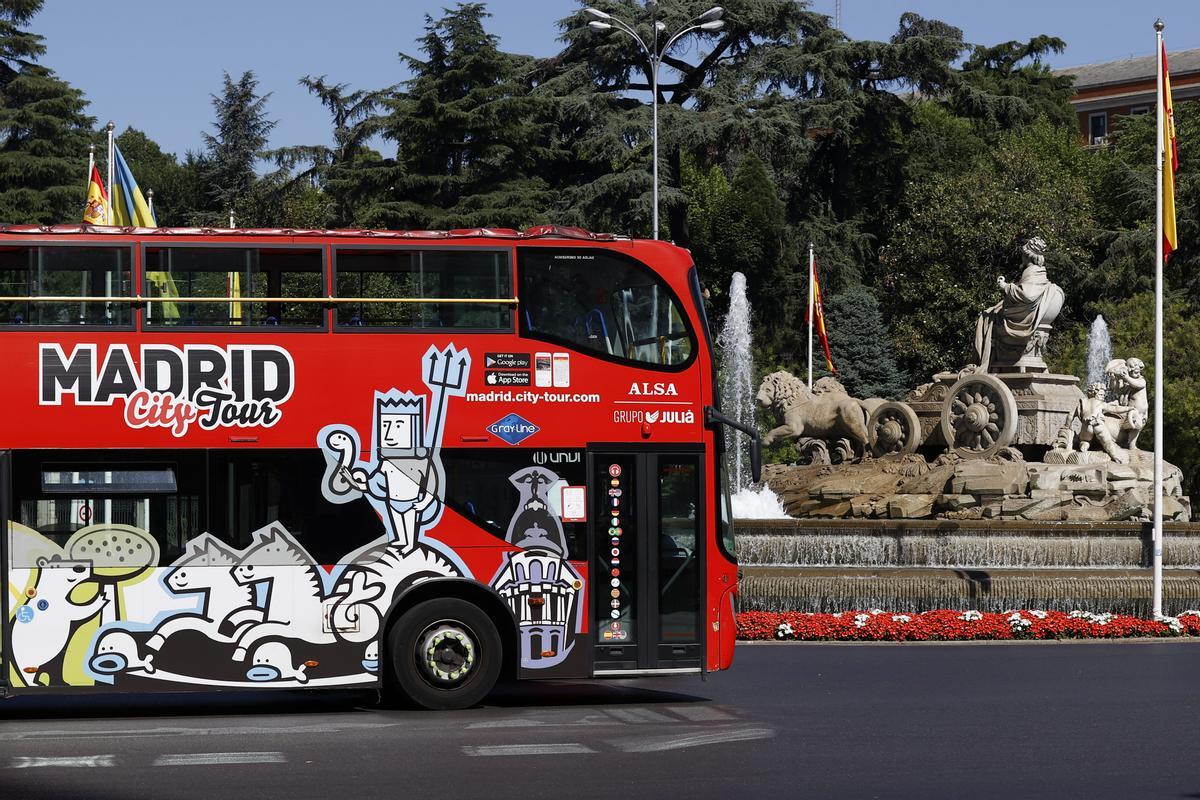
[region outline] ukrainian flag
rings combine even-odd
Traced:
[[[115,141],[113,147],[113,184],[111,189],[113,225],[158,228],[157,223]],[[150,295],[166,298],[179,298],[179,292],[169,272],[161,271],[147,271],[145,275],[148,283],[157,291]],[[176,320],[180,317],[176,302],[168,301],[160,304],[152,304],[160,308],[163,319]],[[152,308],[149,313],[155,313]]]
[[[119,226],[129,226],[157,228],[157,223],[115,141],[113,147],[113,185],[111,189],[113,224]]]

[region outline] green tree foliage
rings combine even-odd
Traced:
[[[140,188],[147,197],[153,191],[155,218],[161,226],[183,226],[188,224],[191,215],[203,200],[197,173],[180,164],[173,154],[166,153],[142,131],[130,127],[116,137],[116,141]],[[107,157],[102,144],[97,149],[97,160],[102,163]]]
[[[329,200],[323,206],[328,212],[318,225],[338,228],[356,226],[375,215],[374,206],[400,174],[394,160],[384,160],[367,142],[383,129],[383,118],[376,113],[381,104],[395,92],[395,86],[373,91],[348,91],[348,84],[327,84],[325,77],[304,76],[299,83],[317,97],[330,114],[333,127],[333,145],[312,145],[281,148],[272,153],[278,166],[289,171],[304,163],[308,167],[294,176],[294,180],[321,187]]]
[[[1200,405],[1200,374],[1196,369],[1195,353],[1200,352],[1200,317],[1181,293],[1174,293],[1166,298],[1164,305],[1164,383],[1163,406],[1165,459],[1183,469],[1192,497],[1200,495],[1200,427],[1196,423],[1196,410]],[[1138,440],[1139,447],[1148,450],[1153,448],[1154,324],[1154,292],[1140,292],[1124,299],[1101,302],[1095,306],[1096,313],[1103,314],[1109,322],[1114,358],[1138,357],[1145,362],[1147,383],[1150,388],[1151,417]],[[1081,323],[1054,335],[1058,345],[1052,365],[1055,369],[1078,375],[1086,375],[1088,325]]]
[[[1069,288],[1064,316],[1068,321],[1087,300],[1080,291],[1092,273],[1089,249],[1094,233],[1086,156],[1073,142],[1074,134],[1043,123],[1003,136],[998,148],[962,175],[933,175],[911,186],[895,215],[889,243],[881,249],[878,283],[902,370],[919,379],[945,369],[957,369],[974,360],[974,326],[979,312],[1000,298],[995,279],[1001,274],[1012,277],[1019,267],[1019,248],[1030,236],[1041,235],[1048,244],[1047,268],[1054,281]]]
[[[213,134],[203,133],[206,151],[199,165],[207,203],[203,209],[212,222],[220,223],[230,210],[245,204],[256,181],[255,165],[264,154],[269,135],[276,123],[266,117],[266,104],[271,94],[261,95],[257,93],[258,81],[252,71],[245,71],[236,82],[225,72],[222,93],[211,97],[216,116]]]
[[[394,98],[387,100],[388,112],[382,120],[382,135],[397,144],[399,165],[390,196],[374,206],[369,221],[380,226],[407,228],[452,228],[498,226],[523,227],[548,220],[546,211],[553,202],[546,182],[534,174],[545,136],[528,93],[527,77],[534,60],[498,50],[496,37],[484,31],[484,21],[489,15],[481,3],[461,3],[439,19],[426,18],[426,33],[419,42],[424,58],[401,55],[413,75]]]
[[[878,301],[868,289],[859,284],[829,298],[825,303],[827,333],[838,376],[849,393],[856,397],[880,397],[898,400],[914,385],[898,368]],[[822,361],[821,356],[815,356],[814,361]],[[815,350],[819,347],[814,341]]]
[[[81,92],[57,77],[52,70],[38,63],[45,50],[42,37],[25,29],[44,4],[39,0],[0,0],[0,221],[7,223],[67,223],[81,221],[86,181],[88,132],[95,121],[84,113],[87,103]]]

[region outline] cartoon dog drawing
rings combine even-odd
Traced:
[[[252,665],[245,674],[248,680],[259,682],[293,679],[300,683],[306,683],[308,679],[305,673],[306,665],[293,666],[293,656],[285,642],[273,641],[258,645],[251,656]]]
[[[111,675],[127,671],[141,671],[151,675],[155,670],[152,661],[152,654],[141,658],[135,639],[126,631],[118,629],[111,629],[104,632],[97,641],[94,654],[89,661],[89,665],[93,671],[102,675]]]
[[[39,570],[35,585],[24,603],[15,610],[10,639],[12,656],[18,678],[26,686],[38,686],[38,678],[45,674],[49,685],[63,685],[62,660],[71,637],[79,625],[97,615],[109,600],[105,595],[99,594],[90,602],[78,604],[68,599],[75,587],[92,578],[91,561],[71,561],[54,555],[49,558],[38,557],[35,562]]]

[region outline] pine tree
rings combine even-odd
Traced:
[[[315,145],[282,148],[273,152],[272,156],[280,167],[290,170],[301,164],[310,165],[295,175],[293,180],[317,185],[327,197],[327,217],[321,225],[338,228],[362,225],[375,215],[375,207],[382,199],[387,188],[397,180],[399,173],[394,160],[384,159],[366,143],[383,128],[383,118],[376,112],[383,102],[394,95],[396,86],[373,91],[348,91],[348,84],[327,84],[325,77],[304,76],[299,83],[317,97],[330,114],[333,127],[333,146]]]
[[[486,32],[482,23],[489,16],[481,3],[462,3],[437,20],[426,17],[426,34],[419,41],[424,58],[401,56],[415,76],[404,84],[404,90],[387,104],[391,107],[383,123],[383,136],[397,143],[399,170],[391,197],[375,207],[371,222],[389,227],[440,228],[495,226],[522,227],[549,220],[547,211],[553,200],[544,181],[530,174],[538,163],[545,133],[534,110],[527,79],[534,60],[499,50],[496,37]]]
[[[203,203],[195,177],[185,166],[180,165],[175,155],[163,152],[160,146],[142,131],[129,127],[116,137],[116,141],[140,188],[146,196],[153,190],[155,219],[164,227],[186,225]],[[102,163],[106,158],[97,147],[97,160]]]
[[[898,399],[911,387],[910,382],[898,367],[878,301],[870,291],[858,284],[828,298],[825,303],[827,333],[838,377],[852,396],[861,398],[878,397]],[[814,342],[814,353],[820,346]]]
[[[203,133],[206,150],[202,175],[205,190],[210,221],[219,221],[243,199],[249,197],[256,180],[255,165],[264,154],[269,135],[276,123],[267,119],[265,108],[271,93],[262,96],[257,93],[258,81],[252,71],[246,71],[236,82],[225,72],[222,95],[212,95],[212,103],[216,113],[215,134]]]
[[[52,71],[36,62],[45,51],[42,37],[23,29],[43,6],[41,0],[0,0],[0,221],[7,223],[54,223],[79,222],[82,213],[86,175],[88,132],[95,121],[84,114],[87,102],[81,93],[57,77]]]

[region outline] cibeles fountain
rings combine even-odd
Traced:
[[[799,462],[766,466],[763,480],[781,498],[788,523],[743,523],[738,555],[747,567],[746,606],[818,611],[876,606],[892,610],[922,610],[932,607],[1053,607],[1139,610],[1149,595],[1147,522],[1152,515],[1153,453],[1138,446],[1149,408],[1143,362],[1104,354],[1102,372],[1081,389],[1079,377],[1050,371],[1044,356],[1065,295],[1046,273],[1044,241],[1034,237],[1021,248],[1021,273],[1015,281],[998,278],[1000,300],[982,311],[975,326],[975,363],[937,374],[899,401],[850,397],[836,378],[822,378],[809,391],[803,381],[783,371],[770,374],[761,382],[756,400],[780,423],[763,436],[764,445],[784,437],[795,441]],[[1165,464],[1163,515],[1169,522],[1167,564],[1176,567],[1200,567],[1200,530],[1190,524],[1190,502],[1181,492],[1181,470]],[[1168,576],[1167,597],[1200,594],[1200,576],[1193,570]]]
[[[899,401],[850,398],[834,378],[819,380],[810,396],[801,380],[782,372],[769,375],[762,384],[757,400],[780,415],[782,424],[765,435],[764,444],[785,436],[796,441],[802,464],[768,467],[767,482],[780,496],[793,517],[856,517],[902,519],[990,519],[1110,521],[1150,517],[1153,454],[1138,448],[1138,437],[1147,420],[1148,404],[1144,365],[1136,358],[1108,360],[1104,378],[1081,390],[1079,377],[1051,372],[1043,356],[1064,299],[1063,289],[1049,280],[1044,264],[1045,243],[1035,237],[1022,247],[1023,270],[1018,280],[997,279],[1003,298],[980,314],[976,327],[976,363],[938,374]],[[1181,494],[1181,471],[1169,463],[1165,468],[1165,515],[1170,519],[1189,519],[1190,504]]]

